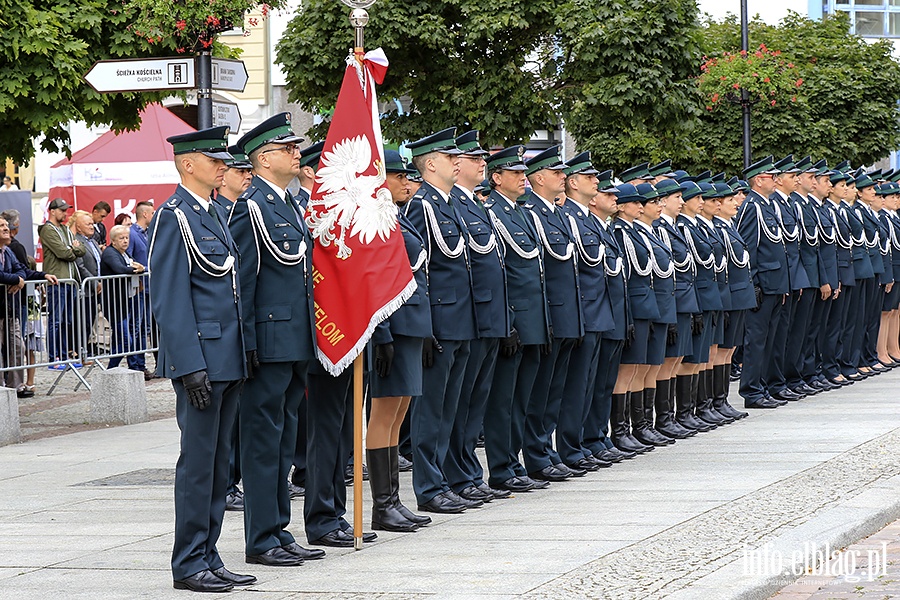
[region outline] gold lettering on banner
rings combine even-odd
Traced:
[[[313,280],[314,286],[321,282],[323,279],[324,281],[324,275],[314,267],[313,270]]]
[[[345,336],[333,321],[330,320],[324,310],[314,301],[315,315],[315,323],[316,329],[320,331],[323,337],[333,346],[340,342]]]

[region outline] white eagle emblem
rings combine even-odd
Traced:
[[[387,188],[381,187],[386,180],[385,167],[382,160],[376,160],[377,176],[358,176],[371,167],[372,152],[370,142],[362,135],[339,142],[329,151],[323,152],[321,165],[315,177],[323,197],[312,203],[307,223],[313,236],[325,247],[335,244],[338,258],[347,259],[353,252],[345,243],[346,235],[357,236],[362,243],[369,244],[377,235],[383,240],[388,240],[397,223],[397,209]]]

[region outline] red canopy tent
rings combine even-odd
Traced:
[[[49,199],[60,197],[76,208],[90,212],[95,204],[102,200],[110,204],[113,213],[104,221],[109,231],[116,215],[123,213],[133,214],[136,203],[150,201],[157,205],[169,197],[180,180],[175,168],[172,147],[165,141],[167,137],[195,130],[160,104],[150,104],[141,114],[142,122],[139,130],[117,134],[111,131],[104,134],[91,144],[56,164],[50,169],[50,182]]]

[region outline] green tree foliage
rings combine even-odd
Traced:
[[[395,141],[411,140],[452,125],[481,129],[484,144],[505,144],[525,142],[533,132],[555,122],[551,90],[541,78],[536,56],[548,41],[554,26],[555,4],[537,0],[406,0],[381,0],[369,9],[370,20],[366,30],[365,49],[383,48],[391,64],[378,94],[387,111],[382,123],[385,136]],[[277,46],[277,58],[287,75],[290,99],[313,113],[328,115],[334,107],[345,67],[344,59],[353,43],[353,31],[348,22],[349,8],[334,0],[306,0]],[[411,108],[400,115],[391,99],[411,98]],[[324,138],[327,121],[311,132],[312,137]]]
[[[0,80],[0,155],[25,163],[34,153],[33,139],[40,138],[42,147],[49,151],[58,151],[69,143],[67,125],[70,120],[82,120],[91,125],[109,123],[118,128],[135,128],[138,124],[138,112],[152,97],[133,94],[100,95],[82,80],[95,60],[148,55],[144,44],[127,30],[128,20],[117,0],[0,0],[0,57],[4,66]]]
[[[802,81],[795,102],[755,102],[751,112],[753,157],[772,155],[783,156],[789,153],[825,158],[832,164],[848,159],[855,165],[873,163],[900,146],[900,125],[897,102],[900,97],[900,65],[891,56],[891,44],[888,40],[868,41],[848,33],[849,23],[847,15],[827,16],[821,21],[814,21],[791,12],[779,25],[773,27],[755,19],[749,26],[751,49],[763,44],[770,50],[781,52],[780,57],[793,65],[792,74]],[[714,108],[707,97],[705,102],[712,110],[704,109],[696,139],[702,150],[701,158],[692,166],[737,172],[742,168],[741,115],[740,105],[721,102]],[[709,57],[721,56],[725,52],[734,52],[740,49],[740,26],[735,16],[722,21],[705,23],[703,39],[704,54]]]
[[[579,149],[589,149],[596,164],[618,170],[647,160],[656,161],[671,157],[683,162],[698,156],[694,141],[695,126],[700,112],[700,97],[692,77],[697,75],[701,55],[698,34],[696,0],[570,0],[556,6],[557,52],[546,65],[549,77],[555,79],[555,92],[566,127],[576,139]]]

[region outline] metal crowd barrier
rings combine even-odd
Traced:
[[[24,288],[10,292],[10,286],[0,286],[0,374],[6,387],[17,388],[22,387],[26,368],[48,368],[60,372],[46,394],[52,394],[65,374],[71,372],[78,379],[75,390],[82,386],[91,389],[86,377],[94,367],[107,368],[118,365],[123,359],[132,367],[140,366],[138,357],[157,350],[158,334],[149,299],[149,274],[121,275],[86,278],[81,284],[73,280],[60,280],[58,285],[51,285],[45,281],[26,282]]]

